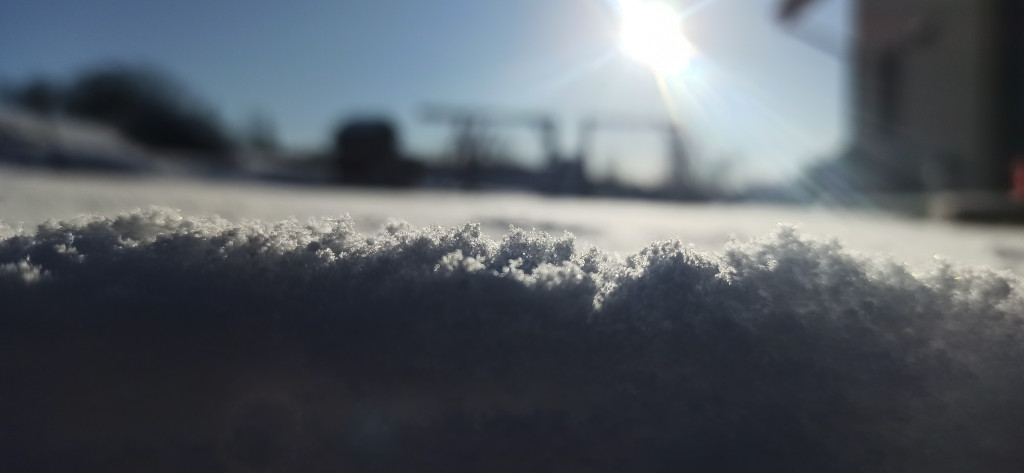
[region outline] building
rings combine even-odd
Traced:
[[[851,60],[852,144],[840,161],[840,169],[849,175],[853,185],[868,192],[921,194],[927,197],[930,211],[951,216],[1013,208],[1011,194],[1024,197],[1024,183],[1020,177],[1024,168],[1024,0],[853,0],[854,41]],[[802,11],[813,6],[816,0],[783,0],[779,14],[785,22],[798,22]]]

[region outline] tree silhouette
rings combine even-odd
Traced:
[[[70,115],[107,124],[119,130],[131,139],[154,148],[169,150],[198,152],[213,156],[221,156],[233,148],[232,142],[210,109],[166,73],[149,67],[116,65],[98,68],[87,72],[74,81],[67,91],[64,105]]]
[[[62,93],[59,87],[48,79],[37,77],[20,86],[11,87],[4,91],[4,101],[9,103],[16,107],[42,115],[50,116],[60,108],[62,97]]]

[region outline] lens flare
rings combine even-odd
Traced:
[[[647,66],[660,75],[667,75],[681,70],[686,67],[693,53],[693,47],[684,37],[679,16],[673,8],[664,3],[640,0],[620,0],[621,26],[620,47],[626,55]]]

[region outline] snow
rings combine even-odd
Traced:
[[[536,196],[312,190],[155,180],[111,184],[106,176],[62,185],[61,178],[27,175],[3,181],[3,220],[29,224],[0,228],[0,376],[0,417],[8,419],[0,459],[3,471],[112,470],[112,465],[175,471],[684,471],[1018,471],[1024,461],[1018,442],[1024,425],[1024,285],[990,249],[1020,235],[870,216],[808,213],[800,211],[541,198]],[[37,223],[40,215],[107,214],[142,201],[187,208],[158,208]],[[903,260],[923,253],[943,249],[979,264]],[[579,230],[585,239],[506,226],[515,221]],[[778,226],[779,217],[807,217],[804,227]],[[203,216],[222,210],[235,212],[231,219]],[[379,223],[387,213],[413,221]],[[843,240],[807,236],[825,229]],[[728,241],[730,233],[758,236]],[[871,254],[883,250],[899,259]]]
[[[389,191],[385,190],[259,184],[227,180],[195,180],[145,175],[53,174],[14,168],[0,169],[0,221],[29,228],[48,219],[70,219],[82,214],[96,214],[109,217],[152,205],[180,209],[184,215],[218,215],[232,220],[259,219],[270,222],[293,217],[300,220],[349,214],[362,232],[376,232],[392,218],[419,226],[432,225],[455,226],[471,222],[480,223],[484,234],[499,239],[511,225],[557,233],[568,230],[581,241],[608,251],[635,252],[654,241],[677,239],[698,249],[715,251],[733,239],[745,240],[766,235],[782,224],[795,225],[802,234],[823,239],[838,238],[849,250],[892,258],[922,268],[938,257],[959,263],[1024,272],[1024,226],[974,226],[823,208],[812,209],[749,205],[693,204],[607,199],[563,198],[511,193],[470,193],[430,190]]]
[[[27,164],[72,165],[142,171],[156,168],[156,156],[127,140],[114,129],[96,123],[81,121],[65,117],[44,117],[0,106],[0,162],[19,162]]]

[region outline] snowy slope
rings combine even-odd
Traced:
[[[156,168],[155,156],[121,136],[116,130],[96,123],[86,122],[63,117],[45,117],[26,112],[0,106],[0,161],[34,165],[131,170],[148,170]]]

